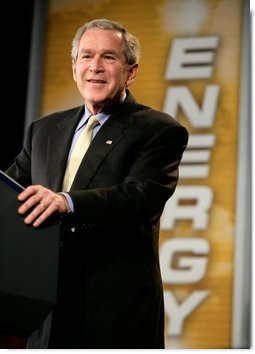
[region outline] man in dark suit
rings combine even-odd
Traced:
[[[164,308],[162,283],[159,265],[158,245],[160,218],[165,204],[174,192],[178,179],[178,168],[188,140],[188,131],[169,115],[138,103],[128,89],[137,75],[140,48],[139,41],[120,24],[104,19],[99,19],[86,24],[78,30],[72,44],[72,59],[73,77],[85,102],[83,106],[56,113],[34,121],[31,125],[21,152],[6,172],[17,181],[27,187],[18,197],[21,203],[18,213],[24,215],[24,222],[37,227],[54,215],[60,215],[61,238],[59,264],[58,299],[55,308],[39,329],[32,334],[28,342],[28,348],[62,348],[147,349],[164,348]],[[83,125],[91,115],[97,115],[99,124],[94,129],[94,137],[77,171],[70,190],[63,187],[66,166],[72,154],[72,148]]]

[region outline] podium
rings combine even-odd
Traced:
[[[51,311],[56,303],[57,295],[58,262],[59,252],[59,226],[57,222],[48,224],[40,228],[35,228],[24,223],[23,217],[18,214],[17,210],[20,204],[16,197],[24,188],[1,171],[0,171],[0,332],[6,332],[11,334],[24,335],[29,335],[38,327]]]

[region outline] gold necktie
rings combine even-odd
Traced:
[[[97,119],[96,115],[92,115],[89,119],[85,127],[78,138],[76,142],[72,152],[66,169],[62,187],[62,191],[69,191],[76,173],[82,160],[85,153],[89,146],[92,139],[93,129],[95,126],[99,124],[99,122]]]

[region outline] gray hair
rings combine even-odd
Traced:
[[[96,19],[86,23],[81,27],[77,31],[72,41],[71,56],[73,63],[77,60],[78,55],[78,51],[80,40],[83,34],[88,30],[94,28],[100,28],[98,29],[117,31],[121,33],[123,38],[124,44],[124,51],[126,58],[127,64],[130,65],[140,62],[139,61],[141,53],[141,49],[139,40],[127,30],[124,26],[117,22],[106,19]]]

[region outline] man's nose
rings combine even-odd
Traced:
[[[92,71],[96,72],[104,70],[103,67],[103,60],[100,58],[93,58],[90,64],[90,68],[89,66],[90,71]]]

